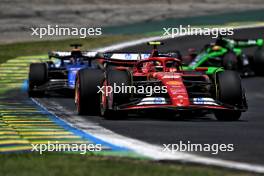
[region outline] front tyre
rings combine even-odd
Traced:
[[[81,69],[77,74],[77,76],[75,86],[75,102],[77,109],[77,111],[79,115],[91,114],[98,114],[100,108],[99,99],[99,95],[98,90],[99,92],[99,87],[97,86],[101,86],[103,78],[104,75],[102,70],[98,69]]]
[[[217,95],[216,95],[218,100],[223,103],[233,105],[241,104],[243,97],[243,93],[240,75],[236,72],[234,71],[230,71],[226,70],[228,71],[218,72],[216,76],[217,91]]]
[[[100,93],[100,108],[101,116],[102,116],[107,119],[119,119],[123,118],[127,115],[125,111],[119,110],[115,110],[115,106],[121,105],[120,104],[128,102],[130,95],[130,93],[123,92],[120,90],[118,90],[122,92],[113,92],[114,87],[118,87],[120,88],[128,86],[132,85],[131,84],[131,77],[130,73],[126,70],[121,70],[109,69],[107,72],[106,77],[103,83],[104,89],[104,93]],[[110,93],[108,87],[112,87],[112,91]]]
[[[216,78],[216,89],[217,87],[216,94],[216,99],[222,103],[228,105],[235,106],[233,107],[238,107],[242,105],[243,103],[243,92],[241,83],[241,79],[238,73],[234,71],[225,71],[223,72],[217,73]],[[230,121],[237,120],[241,117],[241,112],[238,110],[216,110],[215,112],[215,116],[218,120],[225,121]]]
[[[262,47],[263,48],[259,48],[255,51],[254,60],[254,70],[257,75],[259,75],[263,76],[264,74],[264,68],[263,70],[264,66],[264,48]]]
[[[107,96],[102,93],[100,93],[100,115],[106,119],[109,120],[115,120],[123,118],[125,115],[126,114],[119,112],[121,111],[115,111],[117,110],[111,109],[109,107],[109,101],[112,101],[112,94]]]
[[[38,97],[44,95],[44,91],[42,90],[33,90],[38,86],[40,86],[46,83],[48,79],[48,71],[47,64],[45,63],[33,63],[31,64],[30,64],[28,80],[29,83],[28,88],[28,93],[29,97]]]

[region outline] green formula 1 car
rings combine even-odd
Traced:
[[[183,62],[186,63],[185,70],[194,70],[197,68],[202,69],[199,67],[209,67],[208,72],[209,73],[217,67],[221,67],[227,70],[235,70],[241,73],[242,76],[257,75],[264,75],[264,49],[263,45],[264,45],[263,39],[250,40],[232,39],[224,38],[219,36],[215,43],[207,45],[204,48],[199,54],[196,54],[194,50],[190,51],[189,55],[183,58]],[[249,47],[257,47],[257,48],[252,58],[244,53],[243,49]]]

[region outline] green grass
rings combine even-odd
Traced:
[[[253,174],[238,172],[215,168],[182,164],[167,164],[144,160],[139,160],[115,157],[104,157],[84,155],[66,154],[47,154],[45,155],[33,154],[26,153],[28,154],[4,154],[0,156],[0,161],[1,165],[0,170],[0,175],[17,176],[17,175],[24,176],[41,176],[39,175],[50,176],[60,175],[67,176],[77,176],[82,175],[101,176],[105,175],[110,176],[142,176],[140,175],[149,176],[252,176]]]
[[[43,41],[27,42],[23,43],[5,44],[1,44],[0,47],[0,64],[10,59],[20,56],[26,56],[42,54],[46,54],[49,52],[47,51],[56,50],[62,50],[62,51],[71,49],[68,45],[75,43],[79,43],[83,44],[82,50],[87,50],[108,45],[122,41],[125,41],[133,39],[140,37],[139,35],[114,35],[112,36],[108,36],[96,37],[84,39],[68,39],[53,41],[54,40],[48,41]]]

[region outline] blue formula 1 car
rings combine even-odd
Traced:
[[[70,47],[74,47],[71,52],[63,52],[57,51],[53,52],[49,52],[49,61],[40,63],[32,63],[30,64],[28,80],[29,83],[28,88],[28,95],[31,97],[36,97],[45,95],[46,92],[51,91],[58,91],[69,90],[74,92],[76,75],[79,70],[85,68],[90,69],[99,67],[95,60],[97,52],[84,52],[79,49],[80,44],[74,44]]]

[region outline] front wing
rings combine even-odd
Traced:
[[[69,83],[67,79],[52,79],[50,80],[44,84],[43,85],[35,86],[33,89],[33,91],[52,91],[64,89],[75,89],[70,85],[69,84]]]
[[[191,110],[189,111],[196,110],[235,110],[243,112],[247,110],[247,104],[246,100],[243,100],[243,103],[239,105],[235,105],[225,104],[221,102],[215,100],[211,98],[191,98],[190,100],[190,104],[187,106],[174,105],[169,103],[169,99],[167,99],[160,97],[147,97],[149,98],[145,98],[138,100],[136,100],[126,104],[118,105],[120,106],[114,106],[115,110],[142,110],[147,109],[145,110],[152,109],[165,109],[178,111],[182,111]]]

